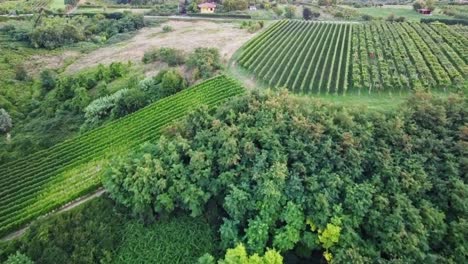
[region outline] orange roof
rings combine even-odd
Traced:
[[[201,8],[205,7],[206,8],[216,8],[216,4],[212,3],[202,3],[204,4],[199,4],[198,7]]]

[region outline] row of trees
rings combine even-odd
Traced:
[[[463,178],[467,164],[463,157],[467,143],[468,103],[465,97],[458,95],[443,100],[430,95],[418,93],[396,112],[376,113],[331,106],[312,101],[297,101],[282,91],[279,95],[256,92],[230,102],[213,112],[203,107],[194,112],[180,124],[176,125],[157,141],[146,144],[133,154],[114,160],[102,182],[113,198],[146,219],[170,214],[180,210],[190,212],[192,216],[215,213],[222,220],[219,226],[220,244],[224,250],[243,243],[249,253],[262,254],[268,248],[274,248],[282,253],[292,253],[301,258],[310,259],[320,251],[326,260],[341,263],[393,262],[409,263],[438,262],[461,263],[466,261],[465,246],[467,209],[467,185]]]
[[[29,42],[34,48],[41,48],[52,49],[82,41],[93,41],[99,43],[105,42],[110,38],[118,34],[138,30],[144,26],[143,16],[128,12],[121,14],[116,14],[111,18],[107,18],[102,15],[96,15],[92,17],[80,16],[75,16],[70,18],[66,17],[44,17],[26,21],[11,23],[1,28],[15,39]],[[36,24],[34,21],[40,21]]]

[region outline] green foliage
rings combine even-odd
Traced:
[[[11,129],[13,125],[12,124],[12,120],[9,114],[5,109],[1,108],[0,109],[0,133],[8,133]]]
[[[34,262],[27,256],[19,252],[16,252],[16,254],[12,255],[11,254],[8,258],[4,263],[5,264],[34,264]]]
[[[339,263],[368,262],[422,262],[427,259],[446,259],[450,262],[463,262],[463,235],[455,235],[466,223],[466,184],[462,181],[466,162],[462,157],[466,143],[467,101],[461,94],[442,100],[427,94],[416,93],[398,112],[377,113],[331,106],[316,101],[296,100],[283,93],[277,94],[255,92],[244,97],[229,102],[214,112],[201,108],[189,115],[182,124],[171,129],[154,144],[147,144],[134,154],[115,160],[104,177],[104,184],[112,196],[136,212],[148,215],[164,216],[178,209],[190,212],[192,216],[199,216],[208,210],[207,203],[216,203],[222,210],[219,215],[223,222],[220,227],[221,244],[225,250],[242,242],[249,252],[262,254],[269,246],[285,253],[300,246],[306,251],[322,249],[325,259]],[[235,250],[234,258],[245,256]]]
[[[122,242],[115,250],[114,263],[130,264],[135,263],[172,263],[191,264],[195,263],[200,256],[205,253],[212,253],[216,250],[215,230],[202,218],[193,218],[181,215],[167,219],[160,219],[156,222],[146,226],[139,222],[134,220],[127,222],[122,232]]]
[[[247,0],[224,0],[223,2],[223,6],[226,12],[227,11],[245,10],[248,8],[248,4],[249,4]]]
[[[167,25],[164,25],[162,29],[164,33],[168,33],[174,31],[174,30],[171,26]]]
[[[216,72],[222,68],[222,63],[221,65],[219,50],[215,48],[196,48],[193,53],[189,55],[187,62],[188,67],[193,70],[193,79],[206,79],[216,74]]]
[[[123,97],[124,99],[130,91],[127,89],[122,89],[111,95],[107,96],[101,97],[93,101],[84,109],[85,115],[86,120],[84,125],[91,128],[96,127],[104,120],[108,118],[116,107],[119,101],[123,101]]]
[[[14,246],[10,250],[17,249],[38,264],[45,263],[111,263],[113,250],[119,245],[121,239],[120,235],[120,231],[124,223],[124,219],[121,215],[120,210],[114,209],[114,204],[112,200],[105,198],[98,198],[77,207],[72,210],[53,215],[36,221],[28,228],[27,232],[16,241]],[[22,263],[24,262],[11,262],[14,263]],[[34,263],[32,261],[24,263]]]
[[[162,48],[155,49],[148,51],[145,52],[142,61],[146,64],[151,63],[157,61],[161,61],[166,63],[170,66],[175,66],[183,64],[185,60],[185,56],[183,51],[173,48],[162,47]]]
[[[28,80],[29,77],[27,72],[24,66],[22,65],[17,65],[15,68],[15,79],[20,81],[24,81]]]
[[[296,10],[297,10],[295,6],[293,5],[288,5],[285,9],[285,13],[284,15],[286,18],[291,19],[295,17],[296,15]]]
[[[18,228],[32,220],[62,205],[95,189],[101,185],[101,177],[104,172],[104,165],[108,163],[111,157],[128,154],[135,147],[149,140],[155,140],[169,124],[179,119],[201,105],[212,107],[233,96],[243,93],[244,89],[240,85],[224,76],[219,76],[172,96],[163,99],[139,111],[94,130],[84,133],[79,136],[56,145],[49,149],[25,156],[12,162],[0,164],[0,236]],[[31,151],[31,147],[35,142],[30,138],[30,144],[25,146],[24,153]],[[68,117],[70,111],[61,110],[53,113]],[[42,123],[42,118],[34,121]],[[65,125],[68,130],[67,124],[60,123],[57,125]]]
[[[304,7],[303,12],[303,19],[306,20],[311,20],[312,18],[312,12],[310,8],[306,7]]]
[[[38,25],[32,26],[36,18],[19,24],[15,23],[10,23],[6,30],[14,39],[29,41],[32,47],[39,48],[54,49],[63,46],[82,41],[89,41],[102,42],[117,34],[134,31],[144,26],[143,16],[126,12],[114,19],[112,18],[106,18],[101,15],[97,15],[92,17],[78,16],[73,16],[72,18],[55,16],[51,17],[42,17]]]
[[[253,33],[263,28],[264,24],[264,21],[242,21],[241,25],[241,29],[246,29],[249,31],[247,32]]]
[[[57,81],[57,75],[54,71],[47,69],[43,71],[42,71],[40,75],[41,83],[43,89],[47,92],[55,88]]]
[[[268,264],[283,264],[283,258],[276,250],[269,249],[265,252],[264,256],[260,256],[256,254],[249,256],[246,249],[242,244],[238,244],[235,248],[228,249],[225,255],[224,259],[220,259],[217,263],[220,264],[263,264],[261,263]],[[216,263],[213,257],[211,255],[207,254],[198,259],[198,264],[214,264]]]

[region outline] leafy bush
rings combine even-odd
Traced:
[[[185,215],[179,215],[174,217],[166,219],[159,219],[155,222],[146,226],[135,220],[128,221],[122,231],[122,242],[115,250],[114,263],[130,264],[133,263],[170,263],[191,264],[196,263],[198,257],[206,253],[214,253],[216,248],[216,232],[203,217],[195,218],[195,219]]]
[[[175,66],[183,64],[185,60],[185,56],[182,50],[180,50],[173,48],[162,47],[162,48],[155,49],[145,52],[145,53],[142,60],[145,64],[154,62],[155,61],[161,61],[166,63],[170,66]]]
[[[228,11],[242,10],[246,10],[248,7],[248,1],[246,0],[224,0],[223,2],[223,6],[225,10],[225,11],[230,12]]]
[[[9,114],[5,109],[1,108],[0,109],[0,133],[7,133],[11,130],[12,126],[12,120]]]
[[[107,18],[100,14],[89,17],[87,16],[75,16],[71,18],[55,16],[53,17],[42,17],[39,24],[33,27],[34,20],[17,23],[11,23],[4,29],[9,35],[18,40],[28,41],[34,47],[52,49],[82,41],[89,41],[93,40],[99,42],[105,41],[115,35],[122,33],[134,31],[144,26],[143,16],[125,12],[127,13],[107,14]]]
[[[23,65],[17,65],[15,68],[15,79],[21,81],[25,81],[29,79],[28,73]]]
[[[102,198],[98,198],[79,206],[73,210],[54,215],[47,218],[38,220],[31,225],[28,230],[16,243],[12,248],[24,253],[20,259],[26,259],[30,258],[36,263],[111,263],[112,257],[112,251],[117,247],[120,242],[120,231],[123,225],[124,218],[120,215],[119,211],[114,209],[113,200]],[[10,263],[34,263],[33,262],[12,262]]]
[[[283,264],[283,257],[276,251],[271,249],[267,250],[264,256],[259,256],[257,253],[252,256],[248,256],[246,249],[242,244],[238,244],[235,248],[227,250],[226,254],[224,259],[217,262],[220,264],[255,264],[259,263],[276,264]],[[206,254],[200,258],[199,257],[198,264],[214,264],[216,263],[213,256]]]
[[[363,16],[362,14],[362,19],[365,21],[369,21],[373,20],[373,17],[371,15],[365,14]]]
[[[129,91],[128,89],[123,89],[118,91],[111,95],[107,96],[101,97],[93,101],[84,109],[86,121],[85,122],[85,127],[93,128],[96,127],[109,117],[110,117],[112,112],[117,105],[118,101],[122,101],[124,97],[128,95]]]
[[[249,252],[262,254],[268,246],[283,252],[302,249],[306,252],[321,250],[325,259],[339,263],[372,262],[422,262],[428,258],[463,263],[466,232],[465,225],[467,187],[463,180],[465,162],[462,158],[467,136],[468,110],[465,98],[459,96],[441,99],[418,93],[408,101],[407,105],[395,112],[379,113],[329,106],[320,102],[295,100],[283,93],[277,95],[254,93],[232,101],[212,112],[205,108],[196,110],[182,123],[170,130],[154,144],[148,144],[132,155],[115,160],[104,177],[104,185],[114,199],[140,214],[163,216],[180,209],[190,212],[193,217],[217,207],[223,223],[220,228],[221,245],[225,250],[243,242]]]
[[[19,252],[16,252],[16,254],[9,256],[6,262],[3,263],[5,264],[34,264],[34,262],[27,256]]]
[[[292,5],[288,5],[285,9],[285,17],[291,19],[295,17],[296,11],[296,7]]]
[[[215,48],[196,48],[193,53],[189,55],[187,63],[188,68],[193,70],[193,78],[198,79],[202,78],[204,79],[212,77],[216,72],[222,68],[222,63],[221,65],[219,50]]]
[[[241,25],[241,29],[246,29],[249,31],[247,32],[253,33],[263,28],[264,26],[264,21],[242,21]]]
[[[43,71],[42,71],[40,75],[41,83],[42,87],[46,92],[51,90],[55,88],[57,80],[57,75],[54,71],[47,69]]]
[[[174,30],[171,26],[167,25],[164,25],[162,29],[164,33],[166,33],[174,31]]]

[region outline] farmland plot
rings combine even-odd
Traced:
[[[280,21],[273,25],[262,34],[253,39],[245,45],[238,59],[239,65],[255,75],[259,79],[272,87],[286,87],[290,90],[302,94],[391,93],[398,94],[421,88],[439,91],[446,91],[452,87],[460,87],[466,83],[468,55],[468,39],[455,30],[443,24],[403,23],[393,23],[347,24],[298,21]]]

